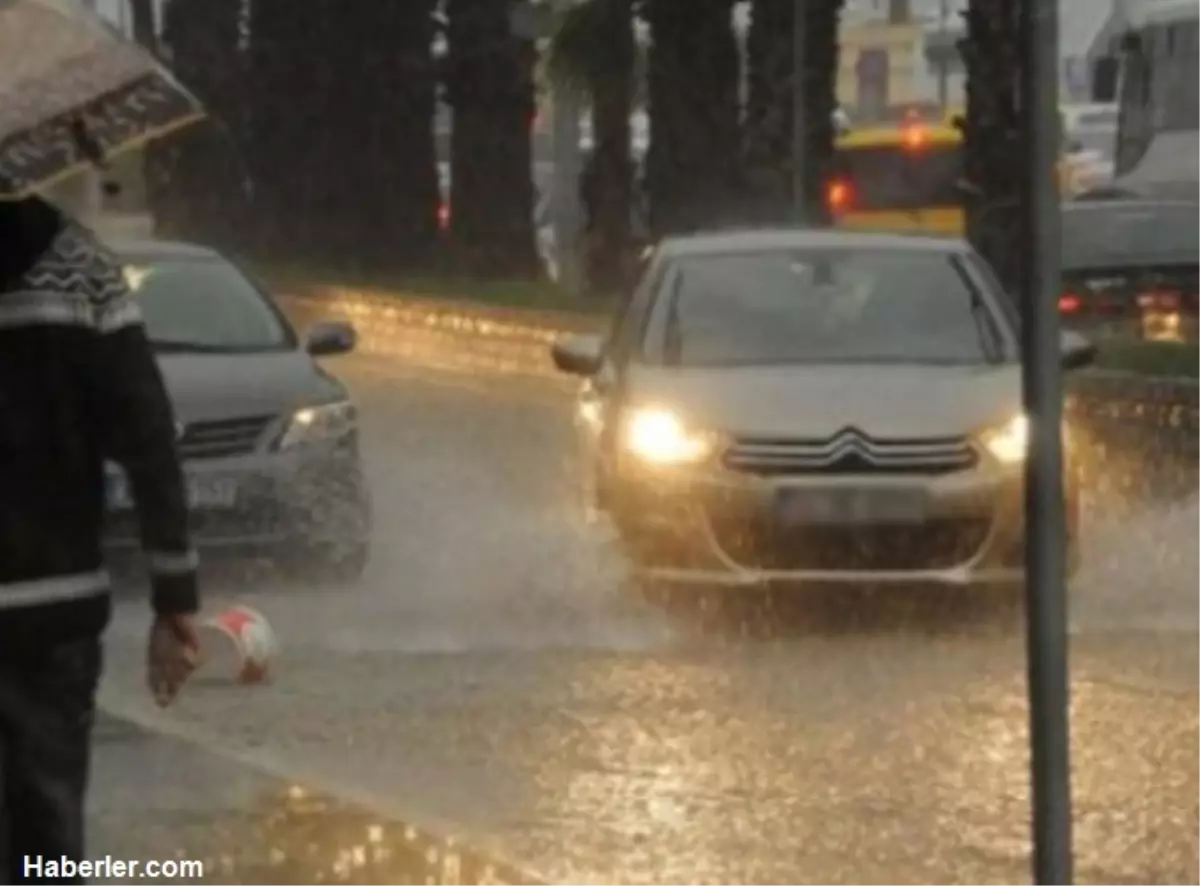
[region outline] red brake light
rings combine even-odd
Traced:
[[[1071,293],[1065,293],[1060,296],[1058,304],[1060,313],[1065,314],[1074,314],[1079,312],[1083,306],[1083,300],[1077,294]]]
[[[919,150],[926,144],[927,138],[927,133],[925,129],[921,124],[917,123],[905,127],[903,135],[904,143],[905,147],[910,150]]]
[[[827,192],[827,203],[832,212],[837,213],[845,211],[849,206],[853,197],[852,189],[850,183],[837,179],[829,184]]]

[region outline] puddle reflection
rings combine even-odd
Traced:
[[[492,862],[448,839],[434,836],[414,827],[382,820],[379,815],[294,786],[265,795],[260,806],[241,820],[214,826],[204,848],[175,853],[177,858],[199,858],[204,864],[205,877],[191,882],[222,884],[383,884],[406,883],[443,884],[517,884],[538,882],[509,865]]]

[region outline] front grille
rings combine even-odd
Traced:
[[[744,567],[772,570],[862,571],[909,571],[951,568],[965,563],[979,551],[989,535],[991,520],[986,517],[934,519],[918,525],[877,525],[858,527],[835,527],[815,526],[783,531],[773,527],[765,515],[713,510],[710,514],[710,523],[717,543],[734,562]]]
[[[261,415],[213,421],[199,421],[187,425],[179,443],[181,454],[184,459],[193,460],[228,457],[247,454],[255,450],[275,416]]]
[[[283,514],[278,506],[269,501],[255,501],[243,507],[227,511],[210,511],[192,510],[189,514],[189,531],[197,543],[203,544],[206,539],[265,537],[277,534],[285,524]],[[140,531],[136,512],[132,511],[108,512],[105,521],[105,534],[107,539],[118,544],[127,544],[140,540]]]
[[[844,433],[826,440],[739,439],[725,452],[724,465],[731,470],[763,476],[818,474],[912,474],[935,475],[971,468],[977,460],[977,453],[965,438],[955,437],[908,440],[874,440],[861,435]]]

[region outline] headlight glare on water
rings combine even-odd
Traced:
[[[696,464],[705,460],[714,452],[716,438],[712,435],[688,429],[680,418],[668,410],[657,408],[636,409],[627,416],[622,430],[624,449],[646,463],[663,466]]]

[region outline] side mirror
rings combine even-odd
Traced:
[[[344,354],[353,351],[357,344],[357,333],[352,324],[342,321],[327,321],[316,324],[308,331],[305,347],[307,352],[313,356],[330,356]]]
[[[595,375],[600,369],[603,358],[603,341],[599,335],[578,335],[557,341],[552,345],[551,352],[555,366],[560,372],[585,377]]]
[[[1091,100],[1096,103],[1102,103],[1106,104],[1115,102],[1117,97],[1120,63],[1118,58],[1110,55],[1099,57],[1093,64],[1091,81]]]
[[[1062,331],[1061,343],[1062,367],[1067,370],[1072,370],[1084,368],[1095,362],[1097,355],[1097,349],[1094,343],[1079,333],[1071,330]]]

